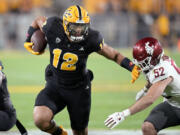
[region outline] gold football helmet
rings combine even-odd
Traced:
[[[88,34],[88,31],[90,23],[90,18],[87,11],[85,9],[78,5],[72,5],[74,6],[70,6],[64,13],[63,18],[63,24],[64,30],[66,34],[70,40],[70,41],[75,42],[79,42],[85,39],[85,38]]]

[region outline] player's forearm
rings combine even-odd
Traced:
[[[112,56],[112,60],[118,64],[119,66],[125,57],[121,54],[119,52],[115,51],[114,56]]]
[[[125,57],[120,53],[116,51],[115,50],[113,54],[115,55],[110,55],[112,56],[108,58],[112,60],[115,62],[119,65],[131,72],[134,66],[134,65],[129,58]]]
[[[108,59],[109,59],[116,62],[118,64],[120,64],[124,57],[124,56],[119,53],[118,51],[113,48],[109,46],[105,43],[104,44],[102,50],[98,52],[98,53],[102,55]]]
[[[42,30],[43,25],[46,20],[46,18],[42,16],[38,17],[33,21],[31,25],[28,29],[27,33],[26,42],[30,42],[31,40],[31,38],[33,34],[36,30],[41,29]]]
[[[36,29],[39,28],[37,21],[37,19],[36,19],[32,22],[31,26]]]
[[[159,96],[161,96],[161,94],[162,94],[165,87],[163,88],[156,84],[151,87],[150,88],[147,93],[147,95],[143,97],[139,100],[133,105],[129,108],[131,115],[141,111],[145,109],[154,103]]]
[[[104,43],[102,50],[98,52],[100,54],[113,61],[117,63],[117,64],[130,71],[132,71],[132,70],[134,66],[134,64],[127,58],[123,56],[123,55],[113,48]]]
[[[36,29],[42,29],[43,25],[46,20],[46,17],[42,16],[37,17],[32,23],[31,26]]]
[[[152,97],[148,96],[145,96],[143,97],[139,100],[132,106],[129,108],[130,112],[131,116],[132,115],[145,109],[154,103],[154,99],[153,101]]]
[[[124,58],[121,62],[120,65],[124,68],[131,72],[132,72],[133,69],[135,65],[133,63],[129,58],[125,57]]]
[[[129,58],[125,57],[121,54],[118,52],[114,54],[115,55],[109,58],[110,59],[117,63],[117,64],[131,72],[134,66],[134,65]]]
[[[143,97],[139,100],[132,106],[129,109],[131,114],[134,114],[143,110],[148,107],[152,104],[161,96],[164,91],[166,87],[173,79],[172,77],[168,77],[168,78],[162,81],[159,81],[152,85],[149,89],[146,96]]]

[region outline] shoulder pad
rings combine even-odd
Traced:
[[[102,34],[101,36],[100,32],[90,29],[89,31],[88,40],[93,50],[91,50],[96,52],[102,49],[103,41]]]

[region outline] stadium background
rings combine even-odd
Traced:
[[[34,126],[32,116],[34,101],[37,94],[44,86],[45,82],[44,77],[44,71],[46,66],[49,62],[49,55],[48,50],[43,56],[34,56],[25,51],[23,44],[28,27],[34,18],[40,15],[48,16],[56,15],[61,16],[67,7],[74,4],[79,4],[85,7],[89,11],[91,18],[91,26],[101,32],[106,42],[113,47],[119,50],[124,55],[132,58],[131,52],[133,44],[139,39],[146,36],[153,36],[159,39],[165,49],[165,53],[173,57],[180,67],[180,53],[179,55],[180,47],[180,0],[52,0],[0,0],[0,58],[3,62],[8,80],[8,85],[13,103],[17,111],[18,116],[28,130],[37,128]],[[108,115],[116,111],[120,111],[126,108],[134,102],[137,91],[141,89],[145,84],[144,77],[141,75],[140,79],[134,84],[130,84],[131,76],[129,72],[112,62],[96,54],[92,54],[89,59],[87,67],[93,70],[95,78],[93,81],[92,96],[92,107],[89,126],[90,130],[95,129],[106,129],[103,122]],[[144,119],[148,114],[152,107],[163,100],[159,99],[153,106],[144,111],[129,118],[115,129],[140,129]],[[66,128],[70,128],[69,120],[66,109],[55,117],[56,121],[61,124]],[[169,129],[180,129],[178,125],[177,127]],[[11,129],[16,131],[16,128]]]

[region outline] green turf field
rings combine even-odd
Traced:
[[[144,85],[145,81],[143,76],[134,84],[130,83],[131,78],[131,74],[127,71],[116,64],[96,54],[93,54],[89,57],[88,66],[94,73],[94,79],[92,83],[92,106],[90,119],[89,126],[90,129],[106,129],[103,123],[107,116],[112,113],[117,111],[121,111],[126,108],[133,103],[137,91],[141,89]],[[11,95],[12,100],[14,105],[17,110],[18,117],[24,124],[28,129],[34,129],[35,127],[33,123],[32,116],[34,101],[38,92],[42,89],[45,83],[44,76],[44,71],[46,66],[49,62],[49,53],[47,52],[41,56],[34,56],[30,54],[23,51],[1,51],[1,56],[0,58],[3,62],[5,68],[4,71],[6,73],[8,80],[8,85]],[[152,107],[144,111],[133,116],[128,118],[120,125],[115,129],[140,129],[142,123],[144,119],[148,114]],[[57,122],[67,128],[70,128],[69,118],[65,109],[64,111],[57,115],[55,118]],[[170,56],[176,60],[176,64],[180,66],[180,54],[167,52]],[[131,58],[130,51],[126,50],[120,50],[121,53]],[[163,100],[159,99],[153,106]],[[176,129],[180,128],[180,127],[175,127]]]

